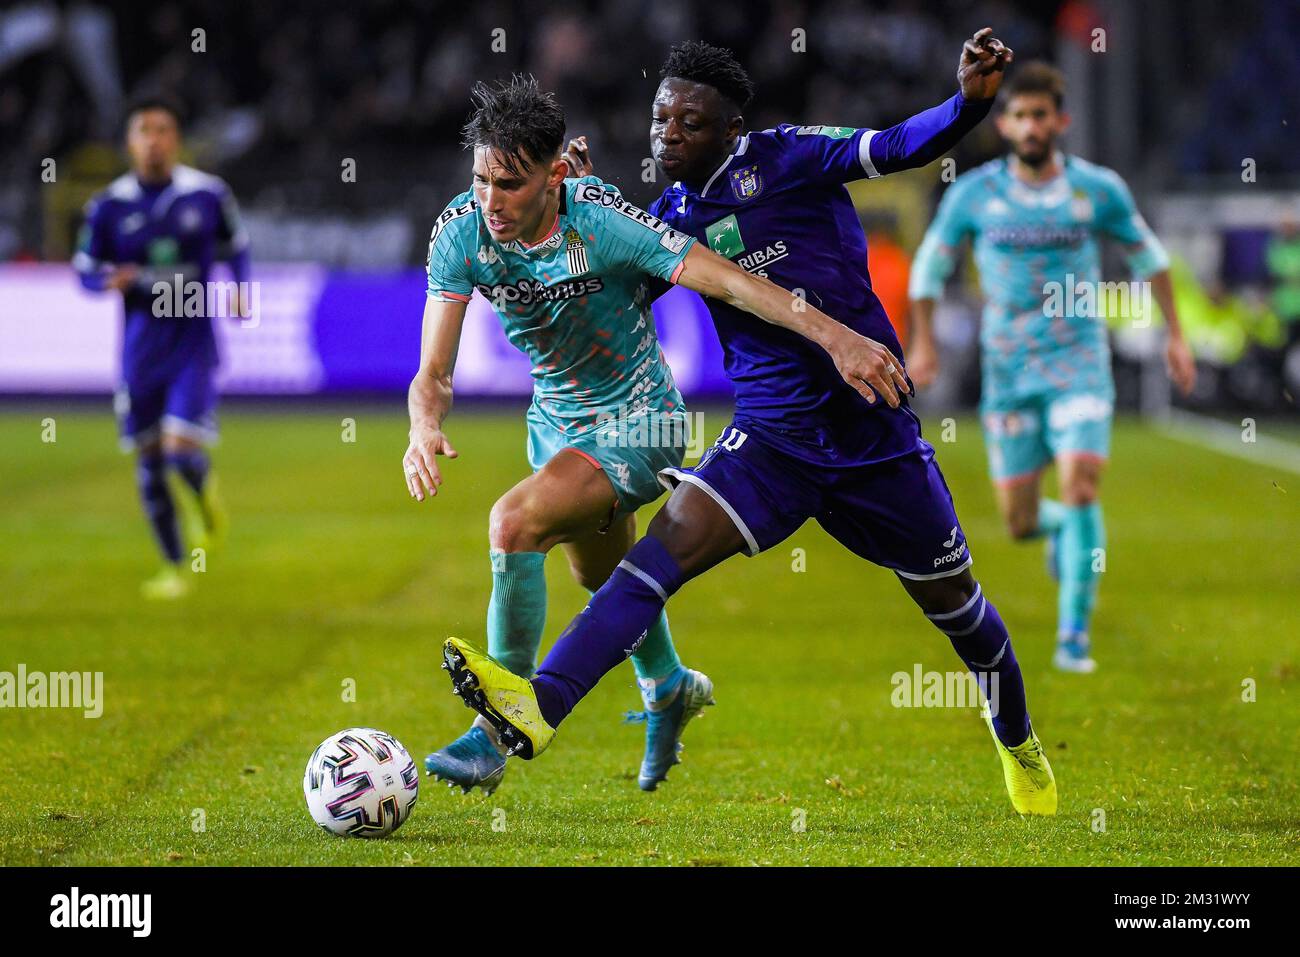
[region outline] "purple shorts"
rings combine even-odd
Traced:
[[[671,489],[684,481],[701,489],[718,503],[738,527],[752,556],[785,540],[809,519],[814,519],[833,537],[856,555],[909,579],[920,580],[953,576],[973,562],[946,483],[934,457],[934,448],[918,437],[916,450],[875,463],[830,467],[778,451],[753,422],[732,423],[695,466],[661,469],[660,481]]]
[[[190,362],[169,378],[149,383],[122,382],[114,395],[114,408],[118,418],[121,445],[127,451],[158,440],[163,432],[188,438],[203,444],[213,444],[218,436],[216,415],[217,391],[215,383],[216,367],[206,362]]]

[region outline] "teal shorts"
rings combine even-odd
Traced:
[[[535,405],[530,405],[527,415],[528,431],[527,455],[531,468],[536,472],[563,449],[572,449],[606,474],[617,496],[617,504],[612,518],[636,512],[640,507],[657,499],[666,489],[657,478],[660,469],[681,467],[689,439],[687,413],[681,405],[671,413],[660,412],[599,426],[576,436],[566,435],[539,412]]]
[[[1011,483],[1031,477],[1062,454],[1075,454],[1104,460],[1108,457],[1114,404],[1112,394],[1098,391],[1074,391],[1035,396],[980,410],[991,476],[996,483]]]

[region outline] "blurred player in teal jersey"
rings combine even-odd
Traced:
[[[1009,79],[997,128],[1012,152],[959,177],[944,195],[911,269],[912,337],[907,369],[918,388],[932,382],[940,369],[932,329],[934,303],[956,264],[961,243],[970,237],[986,301],[981,328],[982,376],[981,416],[999,507],[1011,537],[1020,540],[1047,538],[1049,565],[1058,582],[1058,643],[1053,663],[1062,670],[1087,673],[1095,669],[1088,635],[1106,540],[1097,490],[1109,450],[1114,393],[1104,316],[1093,305],[1103,302],[1098,238],[1105,235],[1123,244],[1134,279],[1147,284],[1167,323],[1166,365],[1172,381],[1186,394],[1195,384],[1195,364],[1176,317],[1166,253],[1141,216],[1124,182],[1114,171],[1060,152],[1056,143],[1068,127],[1061,73],[1044,63],[1030,63]],[[1044,467],[1057,464],[1060,501],[1040,497],[1040,480]]]
[[[728,301],[774,324],[797,330],[816,328],[840,373],[862,391],[893,395],[883,370],[892,368],[896,389],[906,388],[900,365],[884,347],[829,319],[789,293],[737,267],[623,199],[616,188],[592,176],[574,178],[560,151],[565,130],[562,110],[531,78],[518,77],[497,87],[479,84],[474,92],[477,109],[465,130],[466,147],[473,149],[473,187],[453,199],[435,223],[429,246],[428,285],[420,368],[410,388],[411,441],[403,461],[409,493],[418,500],[434,495],[442,481],[435,457],[458,455],[442,428],[452,402],[452,374],[467,302],[475,288],[492,304],[509,340],[533,360],[534,397],[527,414],[530,476],[511,488],[493,507],[488,528],[493,582],[487,624],[489,655],[525,679],[534,669],[546,614],[545,555],[563,544],[575,579],[593,592],[609,578],[635,540],[635,511],[663,493],[658,472],[681,466],[687,437],[684,405],[655,336],[648,283],[675,282]],[[638,784],[652,791],[676,762],[682,728],[713,699],[709,678],[681,666],[663,614],[629,645],[645,705],[646,749]],[[493,725],[480,717],[464,736],[426,759],[426,771],[463,788],[495,789],[505,770],[505,754]]]

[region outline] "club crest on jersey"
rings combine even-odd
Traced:
[[[1086,192],[1082,190],[1075,190],[1072,195],[1071,204],[1071,213],[1075,219],[1086,222],[1092,221],[1094,212],[1091,200]]]
[[[756,164],[730,173],[730,181],[733,193],[738,201],[744,201],[755,197],[762,191],[763,181]]]
[[[203,220],[202,215],[198,209],[192,206],[187,205],[181,209],[178,218],[178,225],[181,231],[189,233],[197,232],[203,226]]]
[[[578,276],[588,271],[589,265],[585,246],[579,234],[573,227],[569,226],[564,232],[564,239],[568,270],[571,276]]]

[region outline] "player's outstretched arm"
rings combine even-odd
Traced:
[[[925,166],[950,150],[987,115],[1001,83],[1005,67],[1015,59],[1013,51],[992,35],[992,28],[985,27],[965,41],[958,69],[959,93],[943,103],[915,115],[890,128],[869,134],[870,139],[865,142],[864,166],[869,165],[879,175]]]
[[[925,388],[938,377],[940,363],[933,331],[933,318],[936,300],[942,295],[945,284],[957,266],[960,251],[966,239],[975,234],[976,226],[971,216],[971,204],[966,200],[972,180],[965,177],[959,179],[945,192],[935,216],[916,252],[909,274],[909,293],[911,322],[911,338],[906,355],[908,376],[917,388]]]
[[[442,481],[436,461],[438,455],[456,458],[458,454],[442,431],[442,423],[452,407],[452,377],[467,305],[458,301],[442,301],[430,298],[426,302],[422,331],[420,367],[408,390],[408,409],[411,423],[409,444],[402,461],[409,494],[418,501],[423,501],[426,493],[433,497]]]
[[[1167,268],[1154,273],[1149,277],[1152,293],[1165,319],[1167,327],[1167,339],[1165,353],[1166,369],[1171,380],[1184,396],[1190,394],[1195,385],[1197,374],[1194,356],[1184,336],[1177,316],[1170,273]]]
[[[934,298],[924,297],[910,301],[910,340],[907,352],[907,372],[917,389],[926,388],[937,379],[940,368],[938,352],[933,330]]]
[[[910,391],[901,362],[882,344],[860,335],[764,277],[758,277],[697,243],[686,254],[677,282],[701,294],[719,299],[756,315],[761,319],[796,332],[819,345],[829,353],[844,380],[869,402],[874,403],[878,392],[891,408],[900,405],[899,392]]]
[[[1118,175],[1112,172],[1101,179],[1104,199],[1098,213],[1097,224],[1099,230],[1122,244],[1134,280],[1149,282],[1152,294],[1166,321],[1168,332],[1165,355],[1167,372],[1175,385],[1184,395],[1189,394],[1195,386],[1196,369],[1193,355],[1183,335],[1175,306],[1168,254],[1139,211],[1128,187]]]

